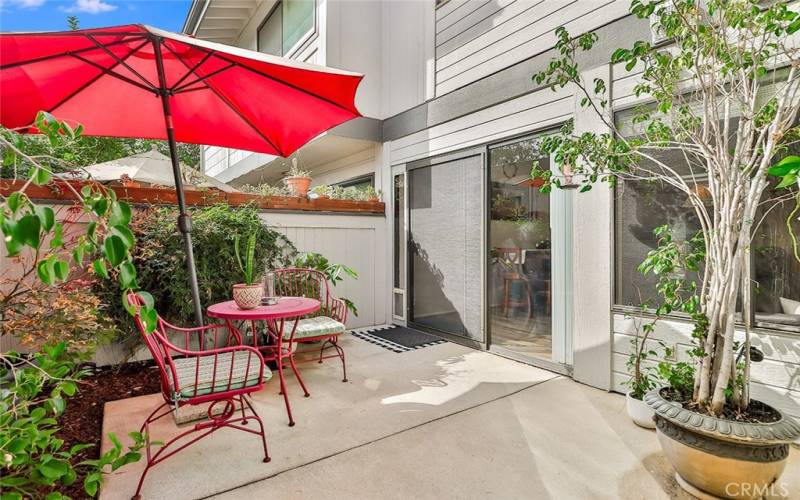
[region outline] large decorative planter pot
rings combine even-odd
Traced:
[[[800,424],[783,414],[777,421],[770,423],[744,423],[707,416],[686,409],[680,404],[663,398],[665,388],[650,391],[643,400],[654,411],[659,442],[667,458],[676,470],[676,479],[684,489],[701,498],[758,499],[766,496],[781,495],[788,486],[782,484],[779,479],[785,467],[789,452],[789,444],[800,437]],[[753,399],[753,404],[768,406]]]
[[[285,180],[286,185],[293,196],[300,197],[305,197],[307,196],[312,179],[308,177],[287,177]]]
[[[649,429],[655,429],[654,412],[643,400],[632,397],[630,391],[626,395],[626,408],[628,414],[635,424],[641,427]]]
[[[243,284],[237,284],[233,285],[233,299],[239,308],[244,309],[252,309],[260,305],[264,292],[263,285],[259,283],[251,285]]]

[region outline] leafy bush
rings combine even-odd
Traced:
[[[251,234],[255,235],[255,257],[256,269],[285,267],[296,252],[293,246],[282,234],[266,227],[253,206],[233,207],[221,205],[198,208],[192,211],[194,252],[201,300],[204,306],[230,299],[232,286],[242,281],[241,271],[238,267],[234,242],[236,238],[247,238]],[[177,211],[173,208],[150,208],[135,215],[131,226],[138,243],[132,255],[138,271],[137,280],[141,287],[152,291],[155,308],[163,318],[180,325],[190,325],[194,320],[193,309],[184,257],[184,240],[176,228]],[[140,345],[138,334],[123,308],[116,305],[111,312],[130,346]],[[96,291],[109,303],[117,304],[110,298],[119,296],[119,289],[106,283],[100,283]]]
[[[17,337],[25,348],[36,350],[48,345],[64,342],[68,351],[88,355],[92,353],[96,345],[112,340],[114,333],[114,326],[102,312],[104,307],[100,299],[92,293],[89,284],[82,280],[73,280],[62,285],[49,287],[43,286],[39,283],[31,284],[28,294],[15,297],[8,303],[3,320],[3,330]]]
[[[371,201],[375,199],[380,199],[382,194],[380,190],[376,190],[371,186],[353,186],[345,187],[322,184],[313,187],[310,191],[318,196],[327,196],[333,199],[356,201]],[[289,197],[293,196],[289,190],[285,185],[273,185],[266,183],[255,185],[246,184],[240,187],[241,192],[268,197],[276,196]]]
[[[52,207],[36,204],[24,193],[29,185],[47,185],[57,173],[51,165],[42,163],[40,156],[26,149],[27,141],[14,130],[0,129],[0,144],[4,164],[25,167],[29,181],[19,190],[2,199],[0,206],[0,227],[7,256],[16,259],[14,276],[0,294],[0,322],[5,330],[6,319],[20,320],[19,314],[46,314],[47,308],[57,306],[36,298],[38,293],[57,293],[73,272],[88,273],[90,269],[97,277],[107,279],[112,272],[117,275],[115,303],[121,303],[119,291],[137,289],[136,272],[129,253],[135,242],[130,228],[131,208],[99,184],[87,184],[79,191],[67,184],[75,198],[77,211],[83,212],[90,221],[79,234],[65,237],[65,222],[58,219]],[[79,469],[86,474],[83,483],[86,494],[94,496],[108,466],[113,470],[140,459],[144,437],[138,433],[130,433],[135,443],[125,454],[117,445],[97,460],[75,464],[76,454],[91,445],[78,445],[64,450],[64,441],[56,437],[58,418],[66,409],[66,400],[78,390],[77,379],[84,375],[76,363],[78,353],[68,351],[65,341],[54,345],[46,345],[33,355],[21,355],[14,352],[0,352],[0,484],[3,500],[30,497],[63,498],[56,488],[77,481]],[[81,126],[74,128],[41,111],[34,124],[52,148],[66,147],[81,138]],[[72,311],[54,324],[80,336],[88,335],[80,330],[83,311],[71,304],[60,309]],[[152,317],[152,308],[147,304],[140,309],[144,317]],[[30,333],[23,331],[16,333],[23,338]]]
[[[360,201],[371,201],[374,199],[379,199],[381,195],[381,191],[377,191],[370,185],[360,187],[356,186],[345,187],[337,186],[331,186],[330,198],[334,199]]]
[[[78,389],[77,381],[87,374],[78,367],[76,354],[69,353],[64,342],[44,348],[32,358],[12,352],[4,353],[0,370],[2,381],[0,412],[0,449],[2,456],[0,485],[3,500],[45,497],[50,500],[64,498],[58,491],[60,486],[68,486],[77,480],[78,472],[84,474],[84,489],[90,497],[96,494],[106,468],[110,466],[112,471],[141,458],[140,450],[145,446],[145,437],[137,431],[129,434],[134,443],[125,451],[116,436],[109,434],[114,447],[96,459],[74,463],[79,453],[94,445],[81,443],[64,450],[64,440],[55,437],[58,427],[58,418],[66,408],[66,398],[75,395]]]
[[[288,188],[284,185],[278,185],[276,186],[265,183],[256,185],[246,184],[240,187],[239,190],[245,193],[268,197],[277,196],[286,197],[290,196]]]
[[[300,255],[294,260],[293,266],[299,268],[312,269],[323,272],[330,283],[335,287],[337,283],[343,280],[343,273],[354,279],[358,279],[358,275],[355,270],[342,264],[334,264],[321,254],[313,252],[309,252]],[[354,303],[350,300],[343,297],[339,297],[345,304],[348,309],[356,316],[358,316],[357,309]]]

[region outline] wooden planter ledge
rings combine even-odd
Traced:
[[[261,209],[293,211],[384,214],[385,206],[381,201],[362,201],[323,199],[312,199],[292,197],[271,197],[242,193],[227,193],[215,189],[203,190],[185,189],[186,205],[197,206],[208,206],[222,203],[231,206],[237,206],[249,204]],[[135,204],[156,205],[177,205],[177,197],[173,188],[109,186],[104,186],[114,191],[119,199]],[[65,185],[68,182],[79,191],[88,182],[78,181],[54,181],[44,186],[29,185],[25,192],[33,200],[45,200],[65,202],[75,202],[75,194]],[[0,194],[6,197],[21,188],[25,182],[21,180],[0,179]]]

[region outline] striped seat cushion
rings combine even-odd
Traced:
[[[260,361],[256,355],[249,351],[233,351],[220,354],[216,356],[212,355],[175,359],[174,363],[181,395],[183,397],[193,397],[222,392],[253,386],[259,383],[258,378]],[[264,365],[263,376],[263,381],[269,380],[272,374],[269,368]],[[195,392],[195,377],[197,377],[197,386]],[[171,370],[167,370],[171,380]],[[214,367],[216,357],[216,374]],[[231,364],[233,360],[233,369],[231,372]]]
[[[328,335],[336,335],[345,332],[345,325],[329,317],[323,316],[317,317],[309,318],[300,320],[294,336],[295,340],[301,340],[305,338],[310,338]],[[290,338],[294,322],[287,322],[284,329],[284,338],[288,340]]]

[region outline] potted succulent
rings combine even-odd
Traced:
[[[264,292],[262,284],[258,280],[255,269],[255,256],[256,234],[252,232],[247,240],[244,258],[242,258],[240,250],[240,240],[239,235],[236,235],[234,241],[234,249],[238,265],[243,274],[244,282],[233,285],[232,293],[233,299],[239,308],[244,309],[252,309],[260,305]]]
[[[555,167],[535,165],[530,175],[546,179],[541,189],[576,187],[588,192],[596,182],[652,182],[676,191],[701,227],[696,235],[678,243],[666,230],[660,235],[669,251],[646,269],[661,278],[658,292],[667,299],[664,313],[679,312],[692,323],[692,363],[676,364],[666,386],[651,390],[643,399],[655,412],[658,439],[683,488],[700,495],[728,498],[761,498],[781,491],[780,476],[787,462],[789,444],[800,437],[800,425],[777,409],[750,397],[751,364],[758,361],[751,346],[751,255],[761,208],[777,200],[770,192],[769,169],[781,163],[800,132],[797,120],[799,114],[800,54],[789,41],[800,29],[800,14],[790,9],[787,1],[761,2],[754,0],[672,0],[668,2],[634,0],[630,12],[653,28],[670,46],[653,45],[648,39],[614,51],[609,59],[617,79],[626,71],[635,83],[632,94],[642,105],[633,109],[632,127],[623,130],[610,116],[612,111],[611,86],[597,71],[586,72],[579,66],[579,54],[593,49],[599,37],[591,32],[573,38],[563,26],[556,29],[555,59],[532,79],[544,87],[575,89],[578,105],[594,118],[591,131],[570,122],[542,141],[541,153],[554,159]],[[676,278],[675,271],[697,273],[698,282]],[[772,172],[783,175],[784,168]]]
[[[325,184],[321,184],[313,187],[311,191],[317,198],[322,199],[327,199],[331,197],[332,190],[331,186]]]
[[[292,196],[300,197],[302,198],[307,196],[312,179],[309,173],[298,166],[297,158],[292,158],[292,166],[287,175],[284,181]]]
[[[380,190],[375,190],[373,186],[369,185],[364,188],[362,192],[363,200],[372,202],[376,202],[380,200],[381,192]]]

